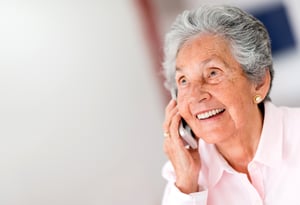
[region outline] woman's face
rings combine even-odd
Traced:
[[[209,143],[218,143],[243,133],[251,132],[252,126],[251,124],[252,120],[257,120],[257,106],[253,101],[253,97],[256,93],[255,86],[246,77],[239,64],[232,55],[228,42],[221,37],[205,34],[189,40],[182,47],[178,53],[176,61],[176,81],[178,89],[178,95],[177,99],[179,112],[190,126],[198,138],[202,138]]]

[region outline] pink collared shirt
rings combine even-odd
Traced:
[[[265,114],[263,128],[260,141],[255,155],[253,159],[248,165],[248,170],[251,177],[252,183],[248,180],[247,176],[234,170],[218,152],[213,144],[208,144],[201,140],[199,143],[199,151],[201,156],[202,164],[201,170],[199,176],[198,183],[201,191],[196,193],[188,194],[182,193],[174,184],[176,177],[171,163],[167,162],[163,168],[163,176],[168,182],[165,191],[162,204],[165,205],[257,205],[281,205],[285,204],[292,205],[300,204],[300,108],[275,107],[271,102],[265,102]]]

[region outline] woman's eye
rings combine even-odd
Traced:
[[[222,81],[223,77],[221,76],[223,76],[223,72],[220,69],[216,68],[212,68],[208,70],[206,77],[207,82],[215,84],[216,83],[220,83],[218,82]]]
[[[218,75],[218,72],[215,70],[211,70],[209,73],[209,77],[214,77]]]
[[[181,85],[185,85],[187,82],[186,78],[180,78],[179,81],[180,86]]]

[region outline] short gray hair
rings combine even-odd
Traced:
[[[195,10],[185,11],[177,17],[165,39],[164,52],[164,60],[163,65],[165,77],[166,78],[165,85],[167,89],[172,90],[176,89],[175,77],[176,65],[176,56],[182,45],[188,40],[203,33],[207,33],[220,36],[227,40],[230,44],[232,53],[241,66],[244,72],[250,81],[254,83],[260,83],[264,77],[267,70],[269,70],[271,77],[270,89],[271,87],[274,74],[271,49],[270,38],[266,28],[258,19],[236,7],[221,5],[223,6],[203,6]],[[269,99],[269,92],[266,98]]]

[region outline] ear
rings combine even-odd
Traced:
[[[266,69],[265,71],[265,75],[261,82],[255,86],[255,95],[257,95],[261,96],[262,100],[265,99],[266,95],[267,95],[270,88],[271,78],[270,72],[269,69]]]

